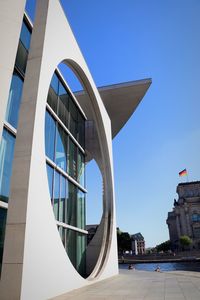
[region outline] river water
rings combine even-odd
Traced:
[[[177,270],[188,271],[193,271],[200,272],[200,262],[180,262],[174,263],[176,262],[172,262],[170,263],[147,263],[133,264],[134,268],[138,270],[153,271],[155,270],[157,266],[159,266],[161,271],[173,271]],[[119,268],[122,269],[128,269],[129,264],[119,264]]]

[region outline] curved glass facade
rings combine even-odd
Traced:
[[[47,101],[48,102],[45,120],[45,148],[47,160],[47,173],[52,204],[55,218],[58,222],[58,229],[64,246],[72,263],[79,273],[83,276],[85,275],[85,257],[86,241],[85,222],[85,154],[84,150],[85,130],[85,120],[79,108],[74,101],[73,97],[57,73],[54,73],[50,86]]]

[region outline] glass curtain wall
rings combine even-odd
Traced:
[[[16,135],[14,133],[17,128],[19,115],[24,78],[28,56],[29,46],[30,48],[31,32],[31,28],[24,18],[22,25],[20,37],[15,63],[13,74],[11,82],[5,118],[6,124],[4,127],[3,132],[0,143],[0,201],[8,203],[9,199],[10,189],[10,184],[12,172],[12,166],[13,162],[15,141]],[[7,210],[6,208],[0,208],[0,273],[2,260],[5,229]]]
[[[85,230],[85,192],[84,188],[85,184],[85,156],[84,152],[85,138],[85,120],[69,91],[57,73],[55,72],[52,78],[47,99],[47,106],[45,126],[45,144],[47,160],[47,170],[51,199],[55,218],[58,222],[58,229],[64,246],[73,265],[82,276],[85,276],[85,263],[86,235],[78,230]],[[68,225],[74,227],[69,229]]]

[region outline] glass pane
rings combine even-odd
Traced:
[[[59,220],[59,204],[60,188],[60,177],[59,173],[55,171],[54,186],[54,203],[53,205],[54,213],[56,220]]]
[[[59,84],[59,80],[57,75],[56,74],[55,72],[52,77],[52,79],[50,85],[54,91],[56,95],[57,94],[58,95]]]
[[[30,31],[25,23],[26,22],[23,22],[20,36],[20,39],[24,46],[27,50],[30,48],[31,34],[31,32]]]
[[[45,148],[46,156],[48,156],[53,162],[54,160],[55,136],[55,132],[56,128],[55,121],[51,115],[46,110],[45,121]]]
[[[65,222],[65,214],[66,198],[66,181],[65,177],[61,176],[61,186],[60,199],[59,216],[59,221],[64,222]]]
[[[86,272],[86,236],[83,234],[77,232],[70,229],[66,229],[66,250],[69,257],[74,267],[79,273],[81,275],[85,278]]]
[[[59,97],[58,102],[59,100],[58,116],[67,128],[68,128],[69,110],[69,97],[68,93],[64,87],[60,82],[59,84]]]
[[[58,226],[60,227],[58,228],[62,242],[65,248],[66,242],[65,241],[66,233],[65,232],[65,228],[62,227],[62,226]]]
[[[35,12],[36,4],[36,0],[27,0],[26,2],[26,6],[25,10],[27,13],[29,17],[32,21],[33,22],[35,18]]]
[[[6,219],[7,214],[7,210],[2,208],[0,208],[0,275],[1,273],[1,269],[3,254],[4,239],[5,235]]]
[[[73,265],[76,269],[76,232],[72,230],[68,229],[66,229],[66,250],[71,262],[72,262]]]
[[[86,274],[86,235],[82,234],[77,232],[77,245],[76,250],[77,254],[76,261],[76,268],[80,275],[82,275],[84,278]]]
[[[77,180],[84,188],[85,182],[85,159],[83,154],[78,150],[78,156],[77,171]]]
[[[77,135],[78,133],[77,139],[79,143],[83,148],[84,150],[85,146],[85,120],[80,113],[79,111],[78,116],[78,130]]]
[[[70,97],[69,106],[70,120],[70,124],[69,129],[73,136],[77,139],[77,127],[78,115],[78,111],[76,106]]]
[[[85,229],[85,195],[82,191],[78,190],[77,205],[77,227],[83,229]]]
[[[69,196],[67,206],[67,224],[74,226],[78,225],[77,224],[76,219],[76,210],[77,192],[77,188],[70,182],[68,182],[69,192]]]
[[[69,192],[69,183],[67,179],[66,181],[66,191],[65,200],[66,198],[65,203],[65,210],[64,223],[66,223],[67,225],[68,221],[68,206]]]
[[[49,90],[48,95],[47,101],[48,103],[54,111],[56,113],[57,113],[58,99],[58,83],[59,81],[57,76],[54,72],[54,74],[52,78]]]
[[[12,166],[14,153],[15,137],[10,134],[5,128],[3,131],[0,147],[0,200],[6,202],[8,202],[9,195],[10,189],[10,183],[12,170]]]
[[[48,182],[49,186],[49,190],[51,199],[52,199],[53,191],[53,169],[50,165],[46,164],[47,170]]]
[[[68,163],[68,171],[69,175],[76,179],[77,173],[77,146],[73,143],[71,139],[69,137],[69,155],[68,160],[69,158]]]
[[[11,124],[14,128],[17,128],[18,122],[18,117],[21,100],[22,91],[23,87],[23,82],[22,80],[17,73],[14,73],[12,79],[11,86],[10,88],[8,101],[6,115],[6,121]]]
[[[56,154],[55,161],[57,165],[61,168],[66,171],[67,169],[67,156],[68,136],[67,134],[62,127],[58,124],[58,125],[56,128]]]
[[[24,74],[26,69],[26,67],[28,56],[28,52],[26,48],[24,46],[20,40],[19,43],[17,53],[15,64],[18,69]]]

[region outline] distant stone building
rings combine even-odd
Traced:
[[[139,254],[140,255],[145,253],[145,242],[144,238],[141,233],[137,233],[132,235],[131,236],[131,242],[132,254],[135,255]]]
[[[178,200],[174,200],[174,204],[173,211],[168,212],[168,217],[166,221],[168,226],[170,239],[170,240],[175,251],[181,248],[179,242],[180,236],[186,235],[190,237],[193,241],[190,249],[200,249],[200,181],[196,181],[194,182],[180,183],[177,187]]]

